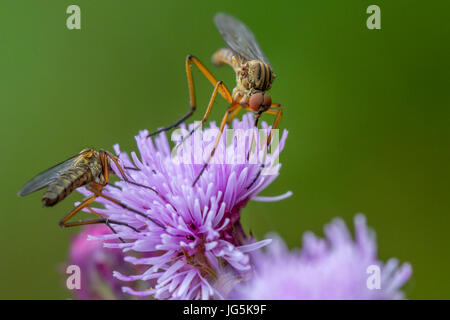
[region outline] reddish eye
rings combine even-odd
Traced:
[[[255,93],[250,97],[249,104],[250,108],[256,111],[258,110],[263,103],[264,97],[262,93]]]
[[[266,107],[270,107],[272,103],[272,101],[270,95],[263,93],[258,92],[258,93],[253,94],[250,98],[249,103],[250,108],[256,111],[258,111],[262,106]]]
[[[264,106],[269,107],[272,105],[272,101],[270,95],[266,94],[264,96]]]

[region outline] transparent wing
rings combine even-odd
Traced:
[[[80,153],[44,171],[36,176],[26,183],[18,193],[19,196],[24,196],[34,192],[41,189],[45,187],[55,180],[56,178],[69,169],[73,167],[76,162],[84,153]]]
[[[242,22],[231,16],[223,13],[219,13],[214,16],[214,21],[219,31],[227,44],[234,52],[248,60],[259,60],[269,65],[271,65],[258,45],[255,37],[248,27],[242,23]]]

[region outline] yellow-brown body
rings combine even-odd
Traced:
[[[245,105],[249,105],[250,99],[254,94],[259,93],[263,94],[270,89],[275,76],[271,67],[267,64],[258,60],[247,60],[241,56],[236,54],[230,48],[223,48],[216,51],[212,58],[213,63],[219,66],[226,64],[232,67],[236,74],[236,86],[233,90],[232,95],[233,101]]]
[[[105,180],[103,174],[103,168],[98,151],[90,150],[88,152],[80,156],[80,157],[75,163],[73,167],[64,172],[56,178],[56,180],[48,185],[47,189],[44,194],[42,200],[44,206],[52,206],[63,200],[67,196],[75,189],[84,185],[94,182],[100,184],[104,184]],[[82,153],[87,151],[85,149]]]

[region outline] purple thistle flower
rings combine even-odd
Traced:
[[[375,234],[367,227],[365,217],[361,215],[357,215],[354,220],[355,226],[355,240],[353,241],[350,233],[341,219],[336,219],[325,228],[326,239],[320,239],[310,232],[304,233],[302,250],[289,252],[283,241],[277,235],[265,253],[259,252],[254,253],[255,273],[250,280],[237,286],[229,297],[236,299],[278,299],[282,300],[325,299],[401,299],[405,296],[400,289],[408,280],[412,273],[412,268],[407,262],[399,267],[397,259],[390,259],[384,264],[378,261],[376,254]],[[374,275],[373,270],[379,267],[380,279],[379,287],[373,285],[369,278]]]
[[[98,241],[87,241],[88,235],[97,236],[112,234],[107,226],[103,225],[91,225],[83,228],[81,232],[73,238],[69,253],[69,265],[76,265],[80,268],[81,274],[80,281],[82,287],[78,290],[74,290],[74,294],[77,299],[82,300],[111,299],[123,299],[128,298],[123,293],[121,289],[123,283],[117,279],[113,277],[113,271],[118,269],[124,272],[130,268],[123,265],[123,260],[124,256],[121,251],[104,248],[102,242]]]
[[[105,241],[104,247],[121,248],[124,253],[133,251],[145,254],[145,257],[126,256],[125,261],[138,266],[145,266],[146,270],[140,274],[126,275],[114,271],[115,277],[123,281],[152,281],[156,284],[146,290],[139,291],[125,286],[122,291],[137,296],[152,296],[157,299],[219,299],[224,297],[212,284],[224,273],[232,272],[238,278],[251,271],[249,253],[267,244],[270,240],[256,242],[246,236],[240,223],[240,212],[249,200],[270,201],[279,200],[290,195],[290,193],[275,198],[257,197],[278,175],[279,165],[276,160],[287,138],[287,130],[283,133],[277,150],[267,155],[265,168],[274,169],[271,175],[260,175],[254,184],[248,189],[260,169],[257,159],[261,157],[264,145],[260,144],[251,114],[245,115],[242,121],[234,120],[233,129],[250,130],[256,134],[255,145],[261,146],[250,153],[249,161],[245,163],[218,163],[213,160],[193,188],[192,183],[200,171],[204,160],[198,161],[198,153],[187,148],[188,143],[198,143],[196,133],[190,138],[172,155],[166,135],[162,134],[154,139],[147,138],[148,132],[142,130],[136,139],[141,159],[132,151],[130,158],[115,146],[115,150],[124,166],[139,169],[126,171],[134,182],[153,188],[157,192],[121,180],[105,188],[102,193],[120,201],[130,209],[125,209],[121,206],[103,198],[98,198],[97,202],[102,203],[104,208],[95,210],[109,219],[126,223],[140,231],[136,232],[127,226],[113,225],[118,234],[113,234],[90,237]],[[252,141],[249,137],[239,144],[236,139],[228,146],[225,133],[220,142],[217,154],[212,158],[232,159],[246,154]],[[198,131],[211,138],[201,142],[202,150],[210,150],[217,132],[217,128],[213,122],[209,128]],[[121,237],[125,243],[106,242]],[[89,195],[88,191],[81,189],[82,194]],[[268,129],[265,123],[262,128]],[[119,177],[119,171],[114,168]]]

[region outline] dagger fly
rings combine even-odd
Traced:
[[[228,65],[232,67],[236,75],[236,85],[231,94],[223,82],[217,80],[209,70],[195,57],[191,55],[187,55],[185,63],[190,100],[190,110],[174,124],[151,133],[150,136],[169,130],[179,125],[191,116],[196,108],[196,101],[192,71],[193,63],[214,87],[208,106],[200,124],[196,127],[183,139],[181,143],[194,133],[198,128],[206,122],[218,93],[226,100],[229,106],[222,119],[219,131],[210,154],[193,182],[192,187],[196,184],[207,167],[216,150],[225,126],[231,122],[239,113],[243,109],[255,113],[255,127],[263,113],[275,115],[275,119],[272,125],[272,129],[265,139],[266,148],[259,172],[248,187],[248,189],[256,182],[262,171],[273,132],[277,127],[282,117],[282,108],[280,104],[274,103],[267,92],[271,87],[275,77],[272,67],[259,46],[254,35],[247,26],[237,19],[224,13],[218,13],[214,18],[215,24],[226,43],[228,48],[221,48],[213,54],[212,60],[217,66]]]
[[[111,166],[111,161],[114,163],[125,181],[141,187],[147,188],[156,192],[154,189],[129,180],[119,163],[118,158],[107,151],[102,150],[98,151],[91,149],[85,149],[78,154],[50,168],[39,174],[26,183],[18,193],[19,196],[25,196],[46,187],[47,188],[42,197],[42,202],[44,206],[53,206],[62,201],[77,188],[84,186],[94,194],[84,199],[81,203],[68,213],[60,220],[59,225],[63,227],[68,227],[100,223],[105,223],[114,231],[110,224],[124,225],[136,231],[133,227],[124,223],[108,219],[95,212],[89,205],[99,197],[102,197],[120,206],[124,209],[132,211],[151,220],[148,216],[142,213],[128,207],[124,204],[112,198],[101,193],[102,189],[108,184],[110,173],[114,173]],[[72,217],[85,208],[98,217],[94,219],[72,222],[68,222]]]

